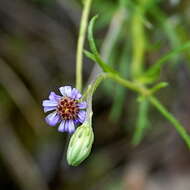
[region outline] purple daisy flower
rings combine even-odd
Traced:
[[[43,103],[44,111],[45,113],[51,111],[53,112],[48,114],[45,119],[47,123],[51,126],[54,126],[59,123],[58,131],[63,132],[67,132],[72,133],[75,131],[75,127],[80,124],[81,124],[85,121],[87,104],[86,102],[80,102],[80,100],[82,96],[77,89],[73,88],[70,86],[59,87],[60,93],[61,91],[62,96],[57,95],[53,92],[51,92],[49,96],[49,100],[44,100]]]

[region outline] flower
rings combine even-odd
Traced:
[[[45,114],[47,112],[53,111],[54,112],[48,114],[45,119],[47,123],[51,126],[54,126],[59,123],[58,131],[62,132],[66,132],[73,133],[75,130],[76,126],[83,123],[84,122],[86,117],[86,113],[87,103],[83,101],[82,103],[80,100],[82,96],[76,88],[73,88],[70,86],[59,87],[60,93],[61,91],[62,96],[57,95],[53,92],[51,92],[49,96],[49,100],[44,100],[42,105],[43,105]]]

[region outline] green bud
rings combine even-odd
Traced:
[[[92,143],[93,145],[94,136],[93,131],[91,127],[86,121],[85,123],[76,129],[70,140],[67,152],[67,160],[69,165],[76,166],[78,165],[87,158],[91,151]]]

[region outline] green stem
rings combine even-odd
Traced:
[[[78,40],[77,46],[76,61],[76,88],[80,91],[82,91],[82,75],[83,57],[83,51],[85,39],[85,36],[87,28],[88,19],[91,5],[92,1],[93,0],[85,0],[84,2],[84,6],[81,18],[80,28]]]
[[[119,83],[120,84],[134,91],[138,92],[144,96],[145,96],[149,95],[149,91],[144,87],[138,83],[137,83],[134,81],[130,81],[125,79],[121,77],[117,74],[109,73],[107,73],[107,77],[112,79]]]
[[[122,85],[130,89],[138,92],[142,95],[147,96],[147,100],[154,106],[155,106],[160,113],[173,125],[179,134],[184,140],[189,148],[190,148],[190,136],[180,122],[170,113],[167,110],[154,96],[152,96],[148,89],[145,88],[140,86],[133,82],[126,80],[119,76],[115,74],[109,73],[103,73],[99,75],[95,80],[89,87],[84,95],[84,96],[86,99],[89,94],[91,98],[96,89],[103,79],[110,78]]]
[[[93,80],[86,90],[83,95],[82,101],[85,101],[83,100],[87,101],[88,106],[87,111],[87,120],[90,124],[91,122],[93,113],[92,108],[92,97],[95,91],[99,85],[102,81],[102,80],[106,78],[106,74],[104,73],[99,74],[96,78],[96,79]]]
[[[133,14],[131,26],[132,32],[131,37],[132,35],[132,45],[133,49],[132,54],[133,52],[132,59],[131,70],[132,78],[135,79],[142,75],[142,74],[144,70],[144,60],[146,48],[146,38],[145,31],[144,22],[143,18],[146,12],[146,5],[149,0],[139,0]],[[147,127],[148,123],[148,112],[149,102],[145,99],[144,101],[140,101],[138,105],[137,115],[136,124],[134,134],[132,139],[132,143],[135,145],[139,144],[142,139],[145,132],[145,128]],[[146,87],[145,84],[144,87]]]
[[[133,83],[135,82],[131,82],[124,79],[119,76],[109,73],[108,76],[109,77],[111,78],[122,85],[131,89],[137,91],[142,95],[148,96],[147,97],[151,104],[155,106],[164,117],[175,127],[177,131],[187,144],[188,148],[190,148],[190,137],[188,133],[187,133],[185,129],[180,122],[173,117],[172,114],[167,111],[167,110],[155,97],[151,96],[151,92],[147,89],[145,87],[139,86],[135,84]]]
[[[83,97],[83,99],[87,99],[85,98],[90,94],[92,95],[102,80],[105,79],[109,78],[115,81],[123,86],[128,88],[134,91],[139,92],[142,96],[146,96],[150,95],[150,93],[148,89],[144,88],[145,87],[138,85],[140,84],[133,82],[135,81],[131,81],[124,79],[125,78],[119,76],[118,74],[102,72],[102,73],[98,75],[94,81],[89,85],[88,89],[84,92]]]
[[[87,99],[89,96],[93,96],[94,93],[96,89],[102,81],[103,80],[106,78],[107,78],[107,74],[103,72],[99,74],[91,83],[83,94],[83,96],[82,101]]]
[[[152,95],[152,91],[140,83],[134,80],[132,81],[127,80],[124,78],[120,76],[121,75],[111,67],[102,61],[101,57],[99,56],[93,36],[93,26],[97,16],[90,21],[88,33],[88,38],[90,46],[92,53],[88,52],[86,55],[91,59],[97,63],[99,64],[99,65],[105,73],[102,73],[102,79],[98,84],[104,79],[106,78],[110,78],[122,85],[134,91],[138,92],[141,96],[142,97],[147,98],[153,106],[155,106],[158,110],[166,119],[170,121],[171,124],[175,127],[177,131],[184,140],[189,148],[190,148],[190,137],[189,135],[180,123],[180,122],[175,119],[176,118],[172,116],[172,114],[168,112],[166,108],[154,97]],[[97,86],[91,92],[93,93]],[[95,79],[98,80],[98,79],[99,78]]]
[[[186,143],[188,147],[189,149],[190,147],[190,138],[188,134],[182,125],[181,125],[179,121],[174,118],[176,117],[173,117],[171,113],[169,113],[166,109],[155,97],[151,96],[149,97],[149,101],[150,101],[152,105],[154,105],[163,116],[175,127],[177,131],[184,140]]]

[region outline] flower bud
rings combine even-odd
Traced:
[[[92,143],[93,145],[94,136],[93,131],[91,126],[89,126],[89,123],[85,122],[85,123],[76,129],[70,140],[67,152],[67,160],[69,165],[76,166],[78,165],[87,158],[91,151]]]

